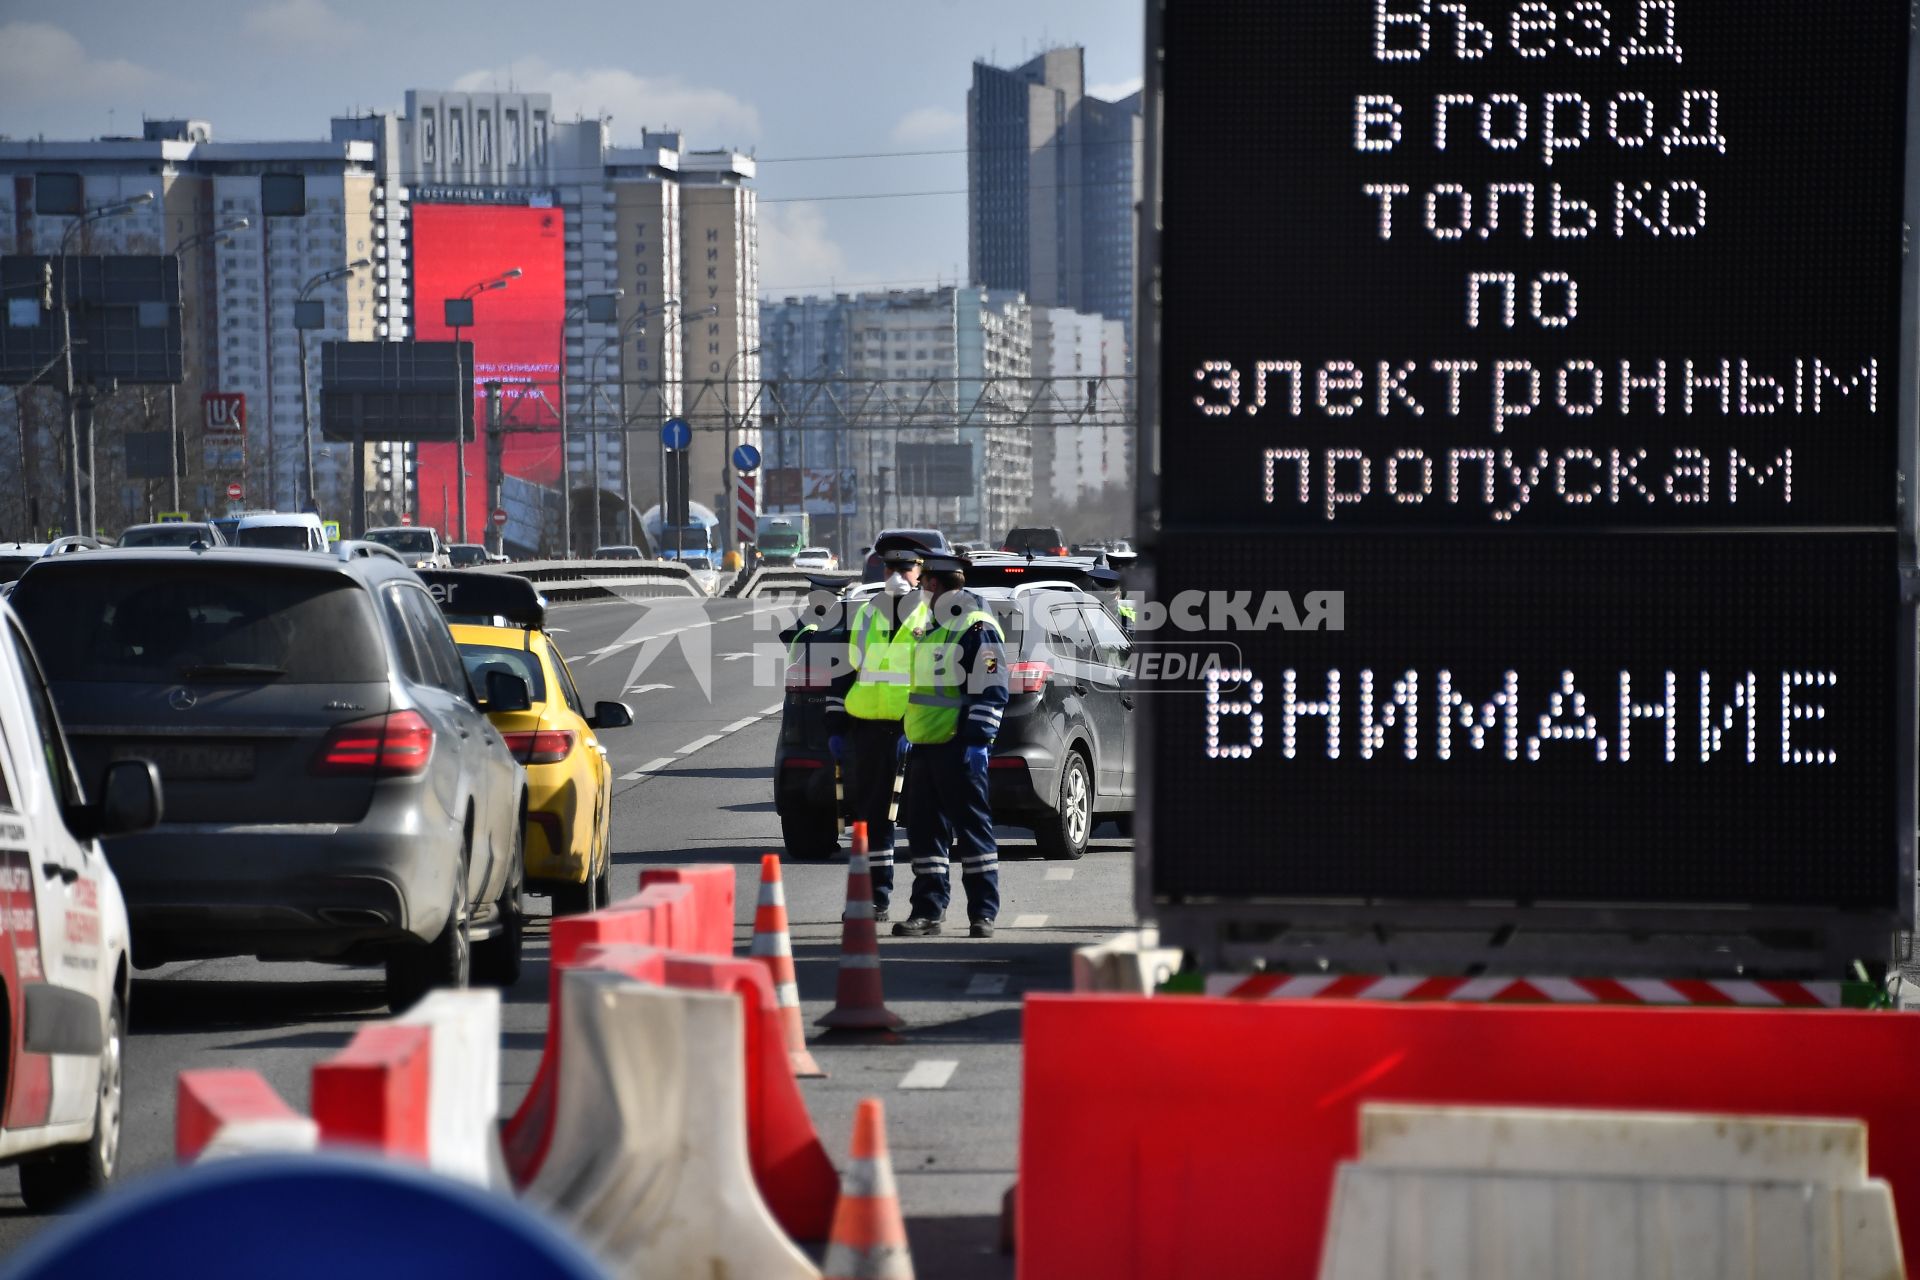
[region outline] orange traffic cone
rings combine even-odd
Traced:
[[[853,828],[843,923],[842,951],[839,963],[835,1008],[818,1021],[818,1025],[838,1030],[893,1030],[905,1022],[884,1007],[865,822],[855,822]]]
[[[898,1193],[886,1145],[882,1102],[877,1097],[860,1100],[856,1115],[851,1157],[844,1174],[822,1270],[823,1280],[912,1280],[913,1269]]]
[[[790,938],[779,855],[769,853],[762,857],[760,883],[750,955],[760,960],[771,976],[787,1051],[794,1074],[798,1077],[825,1077],[827,1073],[818,1066],[806,1045]]]

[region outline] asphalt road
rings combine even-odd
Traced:
[[[829,1078],[801,1082],[817,1127],[836,1163],[845,1159],[857,1099],[881,1096],[918,1274],[924,1279],[1012,1275],[1011,1260],[997,1254],[1000,1204],[1016,1173],[1021,998],[1029,991],[1066,989],[1072,949],[1131,926],[1131,846],[1103,826],[1086,858],[1070,864],[1041,861],[1025,831],[1002,832],[1002,929],[993,940],[881,938],[888,1007],[908,1021],[901,1034],[880,1040],[816,1038],[812,1050]],[[623,698],[635,709],[636,726],[602,735],[620,780],[614,805],[615,897],[633,894],[642,866],[723,862],[738,868],[736,952],[744,954],[750,935],[760,856],[781,848],[769,777],[783,681],[777,603],[667,599],[557,606],[549,620],[588,700]],[[175,1075],[189,1068],[242,1066],[260,1071],[298,1109],[307,1107],[310,1067],[343,1047],[362,1023],[385,1017],[380,974],[373,969],[233,959],[173,965],[137,976],[132,999],[122,1177],[128,1182],[171,1163]],[[800,994],[809,1026],[832,1006],[846,875],[843,861],[784,865]],[[546,1021],[547,935],[544,918],[528,932],[524,975],[504,997],[502,1113],[515,1109],[536,1069]],[[20,1205],[15,1173],[0,1170],[0,1258],[47,1223]],[[950,920],[965,920],[958,883]]]

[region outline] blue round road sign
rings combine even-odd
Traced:
[[[751,444],[743,443],[735,448],[732,458],[735,469],[741,472],[751,472],[757,470],[762,460],[759,450]]]
[[[661,438],[665,447],[670,450],[682,450],[690,445],[692,433],[690,425],[683,419],[676,417],[665,421],[661,429]]]

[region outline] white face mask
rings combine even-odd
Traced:
[[[888,595],[895,597],[905,596],[915,589],[902,574],[896,572],[888,576],[884,585],[884,589]]]

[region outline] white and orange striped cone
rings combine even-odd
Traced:
[[[886,1144],[882,1102],[876,1098],[865,1098],[858,1103],[850,1161],[843,1175],[822,1270],[823,1280],[912,1280],[913,1269],[897,1188]]]
[[[790,1063],[796,1077],[825,1077],[827,1073],[817,1065],[806,1044],[792,951],[779,855],[764,854],[750,954],[765,966],[771,977]]]
[[[889,1031],[904,1025],[904,1021],[884,1006],[865,822],[853,823],[843,924],[842,950],[838,970],[835,1008],[818,1021],[818,1025],[837,1030]]]

